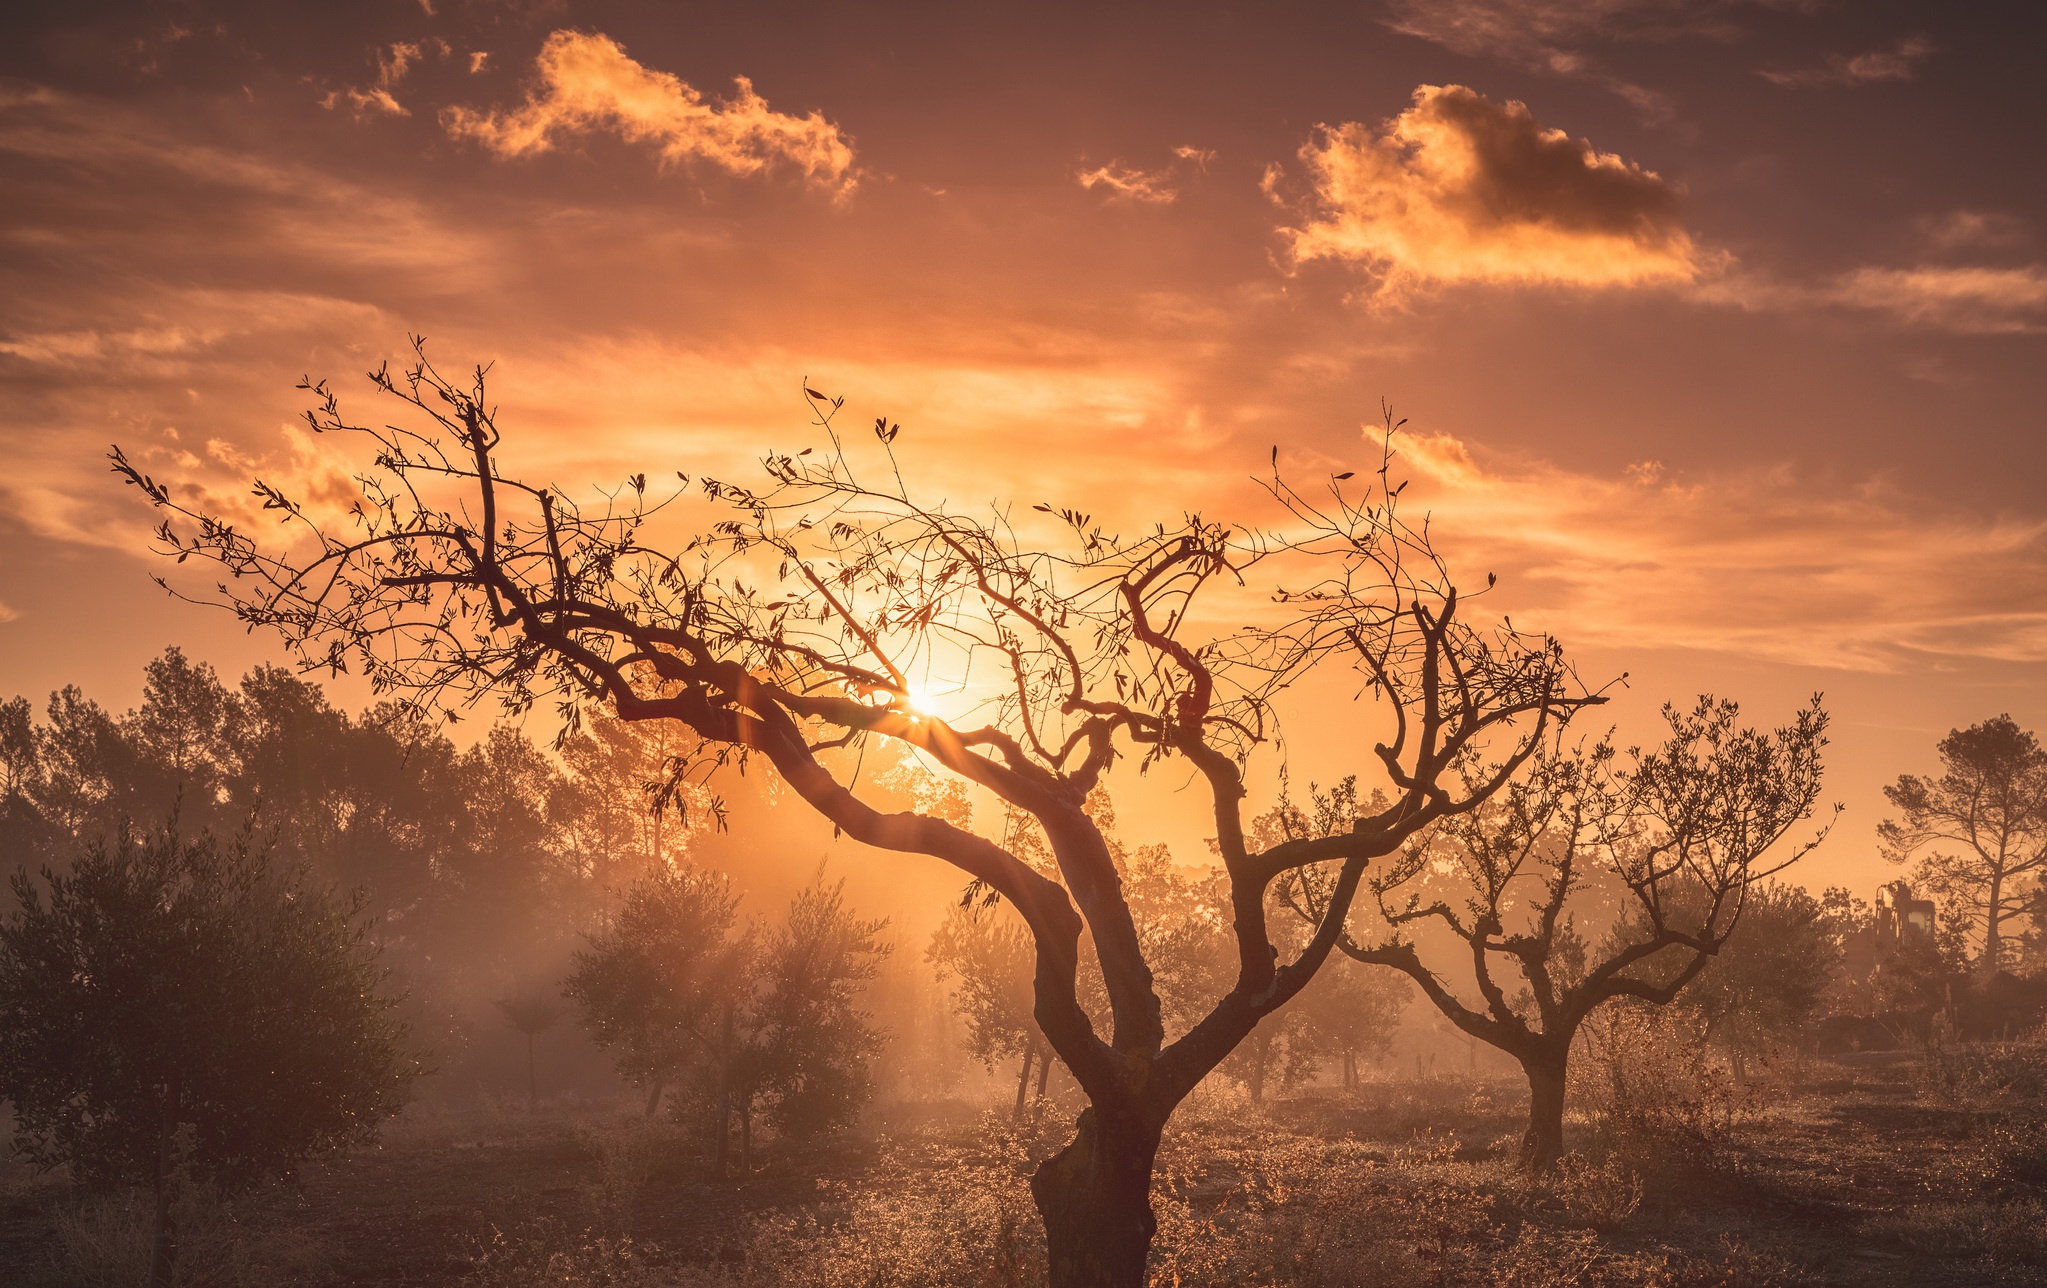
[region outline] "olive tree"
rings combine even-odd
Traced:
[[[1032,1177],[1056,1285],[1140,1284],[1156,1224],[1148,1195],[1161,1132],[1178,1103],[1259,1024],[1301,990],[1328,958],[1365,868],[1436,820],[1468,810],[1500,787],[1558,721],[1589,700],[1550,638],[1476,624],[1425,528],[1401,517],[1390,441],[1362,487],[1345,471],[1310,498],[1272,475],[1278,530],[1268,535],[1191,514],[1120,537],[1071,506],[972,514],[914,499],[894,455],[900,426],[880,418],[864,451],[837,432],[841,401],[807,389],[819,417],[813,446],[768,456],[756,482],[696,478],[699,494],[651,494],[646,474],[588,505],[551,484],[527,480],[506,453],[482,371],[451,380],[421,355],[403,371],[370,373],[407,424],[352,422],[326,384],[309,382],[312,429],[365,443],[359,502],[338,517],[259,480],[255,489],[286,527],[256,535],[191,507],[116,451],[114,468],[161,509],[164,554],[216,563],[229,575],[216,592],[252,628],[275,629],[308,667],[360,668],[379,689],[434,704],[490,693],[518,710],[553,702],[567,718],[599,705],[625,720],[677,719],[702,741],[674,772],[684,778],[746,756],[768,760],[795,796],[859,842],[946,862],[1008,903],[1033,936],[1035,1021],[1088,1100],[1070,1144]],[[1169,1042],[1157,987],[1103,832],[1083,808],[1091,792],[1120,759],[1190,766],[1228,878],[1236,967],[1229,987]],[[1253,848],[1241,816],[1259,752],[1274,766],[1274,696],[1324,668],[1378,700],[1347,719],[1355,756],[1375,763],[1389,783],[1386,804],[1327,833]],[[878,808],[831,752],[878,743],[910,746],[934,769],[989,792],[1035,819],[1056,860],[1049,875],[935,811]],[[1334,865],[1328,913],[1294,957],[1278,960],[1267,923],[1266,889],[1289,870]],[[1205,590],[1243,587],[1267,559],[1279,587],[1247,627],[1219,623]],[[948,719],[918,689],[927,673],[970,686],[974,709]],[[1103,1026],[1083,1006],[1077,979],[1086,934],[1108,995]],[[1483,755],[1490,769],[1453,776]]]
[[[1661,745],[1621,756],[1608,744],[1571,748],[1553,739],[1504,790],[1475,810],[1437,822],[1368,881],[1375,924],[1338,942],[1354,960],[1399,969],[1457,1028],[1517,1059],[1529,1082],[1532,1102],[1521,1162],[1530,1171],[1547,1171],[1562,1153],[1562,1123],[1570,1046],[1588,1015],[1615,998],[1666,1006],[1708,966],[1742,924],[1760,883],[1789,866],[1823,838],[1826,829],[1772,857],[1771,852],[1812,812],[1819,796],[1827,717],[1816,698],[1790,725],[1768,733],[1740,725],[1737,704],[1703,697],[1692,711],[1663,708],[1669,733]],[[1603,940],[1579,929],[1574,914],[1601,885],[1619,893],[1622,914]],[[1449,978],[1425,962],[1414,933],[1425,928],[1446,932],[1462,964]],[[1288,886],[1296,908],[1311,920],[1325,918],[1331,891],[1304,872]]]
[[[306,885],[241,842],[182,838],[168,826],[140,838],[124,832],[112,843],[94,841],[66,872],[16,873],[10,882],[18,907],[0,927],[0,1098],[13,1103],[19,1151],[40,1167],[68,1164],[86,1182],[146,1184],[157,1196],[151,1285],[169,1285],[175,1260],[171,1208],[176,1181],[187,1174],[229,1189],[288,1174],[313,1153],[373,1138],[381,1121],[397,1111],[420,1067],[404,1050],[360,906]]]
[[[881,1040],[856,1003],[888,950],[877,938],[883,923],[858,918],[844,903],[843,882],[815,881],[796,895],[783,922],[772,929],[738,919],[739,899],[724,876],[682,865],[644,878],[628,890],[612,925],[589,935],[563,988],[598,1046],[611,1052],[621,1076],[650,1090],[645,1110],[650,1116],[671,1084],[679,1090],[676,1116],[707,1128],[716,1174],[725,1174],[734,1119],[739,1127],[742,1168],[750,1165],[754,1123],[763,1113],[784,1137],[811,1138],[845,1126],[872,1091],[868,1068]]]

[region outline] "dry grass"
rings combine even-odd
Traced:
[[[1570,1156],[1538,1185],[1516,1175],[1518,1109],[1512,1084],[1433,1083],[1367,1086],[1357,1097],[1314,1096],[1259,1109],[1225,1088],[1200,1094],[1176,1121],[1160,1156],[1153,1282],[1163,1288],[1450,1288],[1461,1286],[1672,1288],[1817,1284],[1948,1285],[2040,1282],[2047,1250],[2047,1114],[2011,1071],[2032,1057],[2000,1051],[1951,1052],[1943,1069],[1863,1057],[1814,1066],[1809,1084],[1732,1086],[1704,1067],[1682,1035],[1634,1035],[1626,1068],[1586,1061]],[[753,1174],[719,1183],[707,1176],[696,1143],[626,1106],[492,1106],[409,1115],[378,1149],[308,1172],[303,1185],[187,1216],[188,1284],[466,1284],[479,1288],[947,1288],[951,1285],[1034,1288],[1044,1282],[1042,1235],[1027,1190],[1032,1167],[1064,1142],[1065,1113],[1013,1127],[1003,1116],[930,1112],[891,1136],[800,1155],[769,1152]],[[0,1221],[0,1282],[39,1287],[134,1283],[146,1248],[147,1208],[131,1197],[84,1200],[51,1182],[10,1183]]]

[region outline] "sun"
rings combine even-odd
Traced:
[[[939,695],[928,682],[913,682],[906,684],[904,691],[904,702],[915,715],[925,718],[939,718],[942,714],[937,704]]]

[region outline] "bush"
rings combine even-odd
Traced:
[[[1931,1098],[1950,1105],[1973,1108],[2047,1105],[2047,1042],[2038,1038],[2009,1043],[1955,1043],[1936,1032],[1926,1047],[1917,1071],[1916,1088]]]
[[[0,1097],[14,1104],[17,1152],[42,1169],[68,1164],[75,1178],[97,1186],[148,1185],[159,1197],[152,1283],[167,1282],[173,1259],[172,1201],[190,1180],[224,1192],[288,1174],[314,1153],[373,1138],[382,1120],[395,1112],[419,1066],[403,1055],[361,911],[273,867],[243,841],[223,847],[207,836],[186,842],[168,825],[140,841],[125,832],[112,847],[95,843],[66,873],[17,871],[10,882],[19,907],[0,928]]]
[[[1643,1188],[1640,1176],[1617,1155],[1596,1161],[1574,1151],[1562,1157],[1552,1172],[1544,1179],[1547,1187],[1571,1218],[1597,1230],[1613,1230],[1632,1216],[1642,1203]]]
[[[1581,1035],[1586,1048],[1575,1064],[1574,1097],[1590,1121],[1596,1142],[1642,1175],[1668,1174],[1673,1159],[1707,1170],[1727,1166],[1735,1128],[1754,1114],[1756,1090],[1737,1086],[1728,1068],[1708,1047],[1703,1026],[1694,1016],[1640,1007],[1615,1008],[1588,1022]]]

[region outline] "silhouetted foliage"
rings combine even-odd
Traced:
[[[490,728],[466,751],[404,706],[384,701],[353,718],[332,705],[319,685],[276,666],[257,666],[232,687],[173,647],[145,666],[141,707],[123,714],[108,712],[74,687],[53,694],[40,719],[26,698],[0,703],[0,853],[10,862],[63,870],[94,840],[111,844],[125,825],[177,810],[187,831],[247,832],[281,867],[304,867],[317,881],[363,892],[416,1034],[453,1073],[491,1078],[512,1068],[511,1051],[487,1005],[509,982],[562,962],[580,930],[600,922],[620,887],[648,867],[663,828],[670,851],[689,842],[689,829],[653,810],[663,761],[644,747],[663,732],[599,719],[567,749],[560,767],[516,728]]]
[[[599,1047],[611,1053],[619,1073],[632,1085],[648,1089],[647,1113],[655,1111],[667,1087],[714,1044],[726,1000],[735,994],[754,948],[739,932],[738,902],[728,879],[684,864],[642,879],[629,888],[609,925],[588,935],[588,945],[574,955],[574,969],[564,982],[564,993],[575,1005],[581,1022]]]
[[[1033,946],[1028,928],[999,905],[970,900],[949,910],[925,954],[942,985],[948,986],[953,1008],[966,1025],[968,1051],[991,1069],[998,1061],[1020,1059],[1012,1118],[1022,1117],[1034,1067],[1043,1075],[1048,1069],[1043,1041],[1032,1015]]]
[[[753,1125],[762,1118],[784,1137],[806,1141],[847,1127],[873,1091],[868,1067],[882,1041],[857,1002],[888,950],[877,938],[883,923],[858,919],[844,905],[843,884],[817,880],[796,895],[783,922],[772,930],[737,919],[738,900],[727,879],[686,866],[645,878],[631,889],[612,925],[590,936],[563,988],[595,1041],[612,1052],[621,1076],[649,1090],[648,1114],[673,1085],[677,1117],[702,1127],[713,1143],[715,1170],[724,1174],[734,1121],[740,1132],[742,1167],[750,1165]]]
[[[0,928],[0,1096],[14,1104],[18,1149],[42,1168],[67,1163],[84,1181],[147,1183],[158,1193],[159,1271],[167,1274],[169,1190],[185,1172],[228,1189],[287,1174],[312,1153],[373,1138],[380,1122],[397,1110],[420,1066],[403,1051],[360,907],[304,883],[240,841],[223,846],[208,836],[188,840],[166,826],[139,839],[125,833],[111,843],[95,841],[67,873],[45,870],[40,882],[19,870],[10,882],[18,907]]]
[[[1824,1013],[1830,996],[1835,994],[1842,969],[1843,944],[1825,904],[1800,887],[1770,881],[1751,890],[1736,927],[1674,1004],[1700,1017],[1706,1038],[1729,1054],[1736,1083],[1744,1082],[1749,1062],[1796,1038]],[[1638,914],[1622,932],[1629,939],[1643,931]]]

